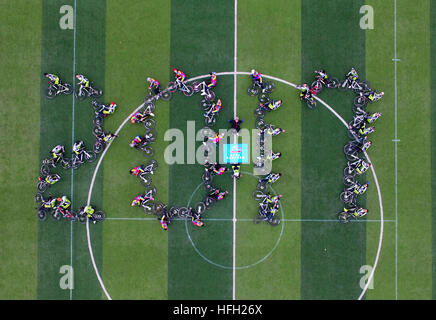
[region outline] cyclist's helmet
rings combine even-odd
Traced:
[[[115,108],[117,107],[117,104],[115,102],[111,102],[110,105],[110,107]]]
[[[150,82],[151,80],[151,78],[149,77],[147,77],[147,81]]]
[[[177,68],[173,68],[173,72],[177,72]]]
[[[252,69],[251,72],[251,74],[254,74],[256,72],[255,69]]]
[[[81,76],[82,75],[77,74],[76,77],[76,78],[80,80]]]

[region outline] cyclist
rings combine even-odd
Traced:
[[[142,173],[144,172],[144,167],[145,169],[144,165],[139,165],[141,166],[138,166],[130,170],[129,171],[130,174],[133,175],[137,176]]]
[[[239,179],[241,177],[240,166],[239,164],[234,164],[231,166],[233,171],[232,178]]]
[[[145,201],[151,200],[154,201],[153,195],[149,197],[145,195],[139,195],[135,197],[131,204],[131,206],[140,205]]]
[[[268,125],[268,126],[264,128],[259,131],[258,135],[262,135],[266,133],[271,135],[274,136],[278,135],[278,134],[286,132],[287,131],[281,128],[275,128],[271,125]]]
[[[149,86],[148,87],[149,91],[153,91],[155,95],[158,95],[160,92],[160,84],[156,79],[149,77],[147,77],[147,81],[149,82]]]
[[[371,166],[371,163],[364,161],[366,160],[360,159],[359,158],[360,162],[356,168],[356,172],[360,175],[367,171]]]
[[[52,156],[56,163],[62,158],[65,151],[65,147],[62,145],[56,145],[51,151]]]
[[[329,77],[325,70],[323,69],[319,70],[315,70],[314,73],[317,74],[321,82],[324,82],[322,83],[327,84]]]
[[[276,153],[275,154],[272,150],[271,155],[267,155],[266,158],[268,160],[275,160],[281,157],[281,152]]]
[[[344,208],[344,212],[348,213],[355,217],[355,218],[359,218],[364,216],[368,213],[368,209],[353,207],[351,208]]]
[[[358,132],[362,135],[366,135],[375,131],[375,128],[373,126],[366,128],[366,126],[364,122],[363,124],[360,128]]]
[[[358,74],[356,70],[355,70],[353,66],[350,71],[346,74],[346,77],[349,81],[349,87],[351,87],[351,83],[359,80],[358,78]]]
[[[76,77],[79,81],[78,85],[80,85],[79,91],[79,95],[83,94],[82,93],[82,90],[83,88],[88,89],[90,88],[90,82],[84,75],[78,74],[77,73]]]
[[[217,77],[215,72],[211,72],[210,76],[211,76],[209,85],[208,83],[207,85],[205,81],[204,81],[201,83],[202,85],[201,95],[206,95],[210,89],[211,89],[216,86],[217,81]]]
[[[357,195],[361,195],[365,193],[370,183],[369,181],[364,184],[362,184],[362,185],[356,182],[353,186],[350,187],[346,190],[352,191]]]
[[[221,99],[218,99],[216,103],[213,103],[209,110],[208,109],[207,114],[211,113],[214,114],[218,114],[219,110],[220,111],[222,104],[222,103]]]
[[[44,76],[49,79],[51,84],[57,92],[56,93],[57,95],[60,91],[60,79],[57,75],[48,73],[44,73]]]
[[[214,137],[204,137],[203,145],[206,145],[206,143],[209,139],[210,140],[214,143],[216,144],[224,137],[225,133],[224,132],[221,134],[217,133],[216,132]]]
[[[303,100],[311,98],[312,94],[312,93],[309,87],[305,82],[303,85],[297,86],[297,90],[298,88],[301,92],[300,93],[300,100]]]
[[[382,114],[378,112],[375,113],[370,116],[366,115],[366,120],[369,122],[367,123],[372,123],[378,119]]]
[[[45,200],[43,201],[41,207],[48,210],[50,209],[54,209],[56,203],[56,199],[50,196]]]
[[[278,109],[281,105],[282,104],[282,100],[281,99],[276,101],[276,100],[272,99],[274,100],[270,100],[267,104],[264,104],[260,103],[260,106],[266,109],[274,110]]]
[[[184,74],[181,70],[176,69],[178,68],[173,68],[173,72],[175,73],[176,81],[176,82],[180,82],[183,83],[186,78],[185,72]]]
[[[97,104],[99,108],[96,112],[104,117],[106,117],[114,113],[117,106],[118,105],[114,102],[109,103],[111,104],[99,104],[97,100],[94,100],[96,105]]]
[[[63,208],[64,209],[68,209],[70,207],[71,203],[71,201],[64,195],[65,196],[59,197],[56,199],[59,203],[58,206]]]
[[[371,102],[373,102],[382,98],[384,94],[384,92],[377,93],[377,91],[373,90],[374,91],[370,90],[363,93],[364,96]]]
[[[62,178],[57,174],[53,174],[51,175],[47,175],[44,179],[46,183],[52,185],[59,181]]]
[[[95,209],[91,206],[86,206],[81,208],[81,211],[87,215],[88,219],[92,221],[95,224],[97,222],[94,217],[94,215]]]
[[[98,139],[103,140],[105,144],[107,144],[113,139],[116,137],[118,137],[119,136],[112,133],[110,133],[102,132],[101,134],[97,136]]]
[[[263,90],[265,87],[265,85],[262,79],[262,77],[260,73],[254,69],[251,70],[251,74],[253,82],[253,83],[259,85]]]
[[[217,189],[216,189],[211,193],[208,195],[213,198],[217,201],[221,200],[230,192],[226,191],[222,191],[222,192]]]
[[[135,137],[134,138],[130,144],[130,147],[137,148],[139,147],[142,142],[142,140],[140,136],[138,135]]]
[[[145,111],[142,113],[138,111],[139,112],[135,112],[130,119],[131,123],[139,123],[143,121],[149,116],[154,117],[154,114],[150,112]]]
[[[73,151],[76,155],[80,155],[83,151],[85,147],[84,146],[84,142],[80,140],[81,141],[76,141],[73,146]]]
[[[159,220],[161,226],[164,231],[166,231],[168,227],[168,223],[170,222],[166,214],[163,214]]]
[[[272,184],[276,181],[281,177],[281,173],[271,173],[266,176],[260,179],[259,178],[259,182],[267,182],[268,184]]]

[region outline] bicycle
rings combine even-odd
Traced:
[[[275,182],[280,178],[280,175],[275,175],[270,183],[269,181],[262,179],[264,178],[259,179],[257,186],[257,190],[263,191],[267,189]]]
[[[53,182],[48,182],[47,179],[50,175],[48,175],[44,178],[38,177],[37,190],[42,193],[44,193],[47,189],[49,187],[59,181],[62,178],[57,174],[53,174],[55,175],[51,175],[51,180],[52,178]]]
[[[212,127],[216,122],[216,114],[210,111],[204,113],[205,125],[209,127]]]
[[[73,157],[70,161],[71,166],[69,166],[73,169],[79,169],[81,165],[85,163],[85,161],[91,163],[95,161],[97,157],[97,154],[93,151],[88,150],[90,151],[83,150],[81,153],[77,154],[73,153]]]
[[[50,210],[50,209],[44,207],[44,205],[43,205],[46,200],[47,199],[44,199],[42,194],[40,193],[36,193],[34,197],[35,202],[40,206],[37,208],[37,219],[40,221],[45,221],[47,217],[47,215]]]
[[[144,99],[144,103],[147,103],[151,101],[156,100],[162,99],[164,101],[168,101],[172,99],[172,92],[168,90],[163,90],[158,92],[160,93],[156,94],[155,94],[153,89],[149,88],[148,89],[148,95],[146,95]]]
[[[92,213],[91,217],[88,217],[88,215],[84,210],[85,207],[81,207],[79,212],[77,215],[77,219],[80,223],[84,224],[87,220],[91,220],[95,225],[95,223],[104,221],[106,218],[106,214],[102,211],[94,211],[94,213]]]
[[[76,221],[77,219],[77,214],[69,208],[66,209],[59,206],[57,206],[54,210],[52,214],[52,218],[56,221],[58,221],[62,218],[66,219],[68,221]]]
[[[146,166],[143,168],[144,172],[143,172],[139,174],[139,178],[142,184],[146,187],[150,186],[152,179],[150,175],[150,174],[154,174],[154,171],[157,169],[158,165],[157,161],[155,160],[150,160]]]
[[[257,95],[260,93],[258,92],[267,93],[271,93],[275,88],[276,87],[274,82],[264,82],[264,86],[263,90],[260,83],[256,81],[255,83],[254,81],[250,87],[248,87],[248,95],[253,96]]]
[[[186,96],[192,96],[194,92],[193,87],[188,85],[186,85],[186,83],[179,80],[177,80],[169,82],[166,89],[167,89],[172,93],[176,92],[178,90],[182,92]]]
[[[340,195],[340,200],[344,202],[345,204],[349,204],[356,205],[356,194],[352,191],[345,189],[344,190]]]
[[[280,218],[274,214],[272,214],[272,217],[268,218],[267,219],[267,214],[270,213],[268,209],[264,210],[263,211],[260,207],[259,210],[259,212],[254,221],[255,224],[259,224],[260,222],[265,221],[271,225],[272,226],[278,226],[281,222]]]
[[[353,208],[344,208],[344,210],[338,214],[338,218],[339,222],[344,223],[348,223],[351,219],[358,220],[358,219],[363,217],[366,216],[366,215],[368,211],[366,209],[363,213],[359,211],[357,215],[353,214],[356,213],[357,209],[356,207]]]
[[[51,171],[51,168],[56,168],[58,163],[60,163],[63,169],[70,169],[70,164],[69,159],[67,159],[62,156],[61,156],[55,160],[53,157],[47,157],[43,159],[41,168],[40,169],[40,173],[43,175],[49,175]]]
[[[372,103],[376,101],[381,99],[385,93],[381,92],[380,94],[375,94],[373,100],[369,99],[368,91],[362,92],[364,91],[360,91],[358,96],[355,97],[353,101],[353,110],[355,113],[362,110],[365,111],[368,103]]]
[[[195,94],[203,90],[203,87],[205,91],[204,95],[202,92],[203,99],[208,101],[212,101],[214,100],[216,96],[214,92],[208,87],[207,86],[204,81],[200,83],[196,82],[193,82],[192,84],[192,88]]]
[[[311,84],[311,88],[313,88],[317,95],[317,93],[321,92],[321,91],[324,85],[327,88],[337,88],[339,85],[339,81],[337,78],[333,77],[329,77],[326,82],[323,78],[318,75],[317,77],[316,75],[316,80]]]
[[[101,97],[103,93],[102,89],[96,87],[88,86],[90,87],[85,87],[81,85],[80,86],[78,90],[75,94],[77,99],[80,101],[84,100],[87,97],[97,97],[95,98]]]
[[[69,95],[72,94],[73,90],[70,84],[66,83],[65,84],[59,83],[58,85],[58,89],[55,88],[54,84],[50,81],[48,82],[49,86],[46,90],[45,88],[44,94],[47,99],[53,99],[57,96],[61,94]]]
[[[359,93],[365,91],[372,91],[371,85],[369,81],[364,80],[359,82],[358,80],[352,80],[348,78],[347,78],[341,82],[338,87],[338,90],[343,92],[344,91],[350,90],[350,89],[356,93]]]

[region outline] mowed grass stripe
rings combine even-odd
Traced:
[[[33,201],[40,161],[39,146],[39,133],[41,46],[42,1],[36,1],[30,2],[22,1],[3,1],[0,5],[0,16],[1,26],[0,31],[2,59],[0,61],[0,69],[5,76],[0,80],[0,86],[2,90],[0,94],[0,144],[1,148],[0,161],[0,175],[2,200],[0,206],[2,214],[0,219],[2,247],[0,251],[0,260],[3,262],[0,267],[0,299],[36,299],[37,295],[36,287],[37,277],[37,223],[35,205]],[[30,113],[35,116],[24,116]]]
[[[239,1],[238,6],[238,71],[250,71],[253,67],[262,73],[281,78],[298,84],[301,77],[301,1],[276,1],[267,3],[263,1]],[[236,299],[300,299],[300,222],[283,222],[284,232],[276,249],[266,260],[250,268],[237,270],[236,275]],[[276,82],[277,87],[270,97],[283,100],[281,108],[264,116],[266,121],[286,130],[283,134],[273,138],[273,152],[282,152],[283,156],[274,162],[272,172],[280,172],[283,176],[273,186],[276,192],[283,195],[281,202],[285,219],[299,219],[301,206],[301,106],[298,99],[297,91],[293,88]],[[271,252],[280,236],[282,226],[272,227],[266,223],[258,224],[238,220],[242,219],[253,219],[258,213],[257,203],[252,198],[252,193],[256,188],[258,178],[246,174],[237,183],[237,266],[246,266],[255,263]],[[238,81],[238,116],[244,120],[243,127],[252,130],[255,122],[254,110],[259,104],[257,97],[247,96],[247,87],[252,84],[251,76],[239,76]],[[242,166],[243,171],[253,173],[253,164]],[[262,26],[262,32],[259,32],[258,21],[268,21],[268,24]],[[257,48],[275,48],[267,52]],[[272,81],[265,78],[264,81]]]
[[[356,299],[361,291],[359,284],[361,266],[366,263],[365,238],[366,231],[364,223],[344,225],[339,224],[314,224],[310,222],[302,222],[302,267],[301,298],[306,299]],[[365,79],[365,33],[359,26],[359,10],[365,1],[351,1],[340,0],[335,2],[322,3],[318,1],[302,1],[302,80],[310,85],[314,78],[314,70],[323,68],[332,76],[342,79],[351,67],[355,67],[361,79]],[[346,162],[342,147],[349,141],[343,124],[321,104],[316,110],[303,109],[302,116],[302,218],[334,219],[343,207],[343,203],[338,198],[344,187],[342,183],[343,172]],[[324,90],[318,95],[328,103],[347,121],[352,120],[352,107],[354,95],[350,92],[340,93],[336,90]],[[365,201],[360,197],[360,205],[365,206]]]
[[[38,299],[70,299],[70,293],[68,289],[61,289],[59,283],[61,275],[59,271],[62,265],[70,265],[70,224],[65,221],[55,222],[49,217],[42,223],[38,223],[38,288],[37,295]],[[41,90],[47,87],[47,81],[42,74],[45,72],[58,74],[62,81],[72,84],[73,79],[73,29],[62,30],[59,25],[60,16],[59,11],[61,5],[68,5],[73,6],[73,1],[66,1],[61,4],[51,1],[44,0],[42,14],[42,43],[41,64]],[[41,94],[40,131],[40,144],[39,165],[44,157],[48,156],[53,147],[59,144],[64,145],[67,152],[72,148],[71,140],[72,122],[72,96],[60,96],[52,100],[48,100]],[[62,180],[51,187],[44,195],[60,196],[65,195],[71,198],[71,171],[58,168],[54,172],[59,173]],[[34,172],[35,178],[39,172]]]
[[[113,133],[129,114],[142,103],[148,88],[147,75],[157,79],[163,89],[169,80],[170,12],[170,0],[155,2],[148,1],[146,6],[140,1],[126,5],[122,2],[107,1],[105,91],[106,101],[115,101],[118,106],[117,111],[105,121],[105,129]],[[157,220],[144,223],[137,221],[104,223],[103,244],[103,278],[105,285],[113,299],[167,299],[167,266],[168,262],[167,253],[168,233],[163,232]],[[134,197],[144,192],[144,188],[138,178],[129,175],[129,170],[148,161],[140,151],[132,149],[129,144],[136,135],[145,133],[144,126],[128,122],[113,143],[104,160],[104,207],[108,217],[117,218],[145,218],[144,211],[140,208],[132,208],[130,204]],[[154,159],[158,161],[159,166],[152,178],[157,190],[156,200],[168,204],[168,167],[164,161],[163,152],[166,144],[163,140],[164,134],[169,127],[169,102],[159,101],[156,104],[155,116],[158,141],[152,145],[155,151]]]
[[[83,0],[76,0],[76,73],[83,74],[96,86],[105,89],[105,46],[106,0],[87,1]],[[73,264],[75,272],[75,287],[73,293],[73,299],[99,299],[101,295],[101,290],[93,269],[87,247],[86,226],[75,223],[73,231]],[[74,140],[84,140],[87,151],[92,149],[96,138],[92,135],[94,111],[90,103],[91,99],[87,98],[83,101],[75,101],[74,128]],[[93,163],[88,163],[75,170],[73,179],[74,195],[73,201],[74,209],[78,211],[81,206],[85,206],[87,202],[89,186],[97,161]],[[90,225],[95,262],[101,269],[102,263],[102,224]],[[91,204],[97,210],[103,209],[102,196],[102,175],[100,174],[95,181]],[[102,102],[108,96],[104,94],[99,100]]]
[[[171,5],[171,66],[183,70],[189,77],[216,72],[233,70],[234,0],[229,0],[216,2],[208,1],[188,1],[172,0]],[[168,299],[232,299],[232,269],[222,269],[206,262],[194,251],[187,237],[184,221],[173,221],[169,227],[168,252]],[[201,252],[214,262],[232,267],[232,223],[220,223],[208,222],[200,229],[191,227],[191,222],[187,221],[189,233]],[[197,164],[175,164],[170,166],[169,205],[186,206],[193,191],[201,181],[201,176],[204,170],[202,166]],[[197,131],[205,125],[199,104],[200,96],[186,97],[179,91],[170,103],[170,127],[181,129],[186,138],[188,120],[195,120]],[[233,117],[233,77],[220,77],[215,91],[223,106],[214,128],[228,128],[226,120]],[[204,214],[205,217],[232,217],[232,196],[225,199]],[[232,182],[228,174],[214,180],[214,184],[232,194]],[[202,187],[193,198],[193,204],[205,196],[205,192]],[[220,21],[219,28],[212,27],[211,21]],[[195,147],[201,146],[201,142],[196,142]],[[187,154],[185,146],[185,158],[193,154]],[[169,70],[172,80],[174,74]],[[194,143],[187,139],[189,143]]]
[[[430,66],[431,64],[431,146],[436,145],[436,0],[431,0],[430,5],[430,35],[431,57]],[[431,155],[432,193],[432,269],[432,300],[436,299],[436,219],[435,215],[436,211],[436,148],[432,148]]]
[[[398,137],[401,141],[398,145],[398,228],[397,232],[398,240],[398,299],[430,299],[432,295],[432,269],[430,257],[432,253],[431,166],[431,141],[430,80],[430,7],[430,1],[422,1],[419,7],[411,5],[397,4],[397,11],[398,57],[401,61],[398,66]],[[416,95],[411,95],[410,92],[420,92]]]
[[[395,220],[395,194],[394,190],[395,176],[395,161],[394,144],[391,140],[395,138],[395,97],[394,64],[392,60],[395,56],[393,40],[394,36],[394,2],[390,1],[375,0],[366,2],[366,4],[372,6],[377,17],[383,17],[383,19],[377,19],[374,28],[366,30],[366,74],[374,89],[385,92],[383,99],[367,106],[368,113],[381,112],[382,116],[374,125],[376,131],[369,137],[373,144],[368,152],[375,168],[381,191],[383,203],[384,220]],[[382,250],[374,277],[373,288],[367,290],[366,299],[395,299],[395,224],[385,222],[383,237]],[[380,238],[380,223],[366,224],[367,238],[367,264],[373,266]],[[367,219],[380,219],[379,199],[372,174],[368,172],[367,176],[372,185],[367,192],[367,207],[369,211]],[[401,62],[397,65],[401,68]]]

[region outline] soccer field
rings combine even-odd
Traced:
[[[0,160],[0,212],[0,300],[91,300],[95,299],[182,300],[427,300],[436,298],[436,110],[436,73],[436,0],[382,0],[202,0],[62,0],[0,0],[0,74]],[[201,178],[205,170],[199,159],[203,153],[203,139],[197,135],[205,125],[201,92],[188,96],[176,89],[169,101],[153,100],[156,139],[151,145],[155,153],[149,158],[129,145],[135,136],[145,134],[145,127],[129,122],[134,112],[143,109],[148,91],[147,76],[158,80],[163,91],[174,78],[173,67],[186,73],[186,84],[210,80],[210,72],[217,72],[217,85],[211,91],[223,102],[212,130],[228,130],[235,115],[243,120],[239,142],[247,149],[247,162],[241,164],[241,179],[233,179],[231,166],[222,159],[223,144],[235,141],[223,139],[216,147],[217,161],[230,170],[213,178],[213,185],[228,194],[201,213],[202,227],[195,226],[189,218],[174,218],[164,231],[157,216],[130,204],[137,195],[144,194],[144,185],[129,170],[154,158],[159,166],[150,177],[157,191],[151,204],[161,202],[169,207],[190,207],[205,199],[207,191]],[[83,74],[104,93],[96,100],[106,104],[117,102],[116,111],[103,119],[103,130],[118,134],[94,160],[75,169],[51,168],[62,178],[43,193],[43,197],[69,197],[74,213],[87,204],[106,214],[106,220],[96,223],[50,219],[38,221],[35,199],[42,161],[56,145],[65,145],[65,157],[71,158],[72,144],[82,139],[86,150],[94,150],[94,110],[89,96],[83,100],[75,93],[48,99],[45,94],[49,83],[43,73],[54,73],[79,92],[77,74]],[[347,127],[355,115],[355,93],[352,89],[324,88],[313,96],[317,107],[309,109],[297,86],[314,83],[316,70],[323,69],[342,83],[352,66],[383,98],[366,105],[367,114],[382,113],[367,137],[373,144],[360,156],[372,166],[355,181],[370,183],[365,194],[357,196],[357,206],[368,209],[368,215],[342,224],[337,215],[348,206],[340,198],[347,159],[343,148],[351,140]],[[246,93],[252,84],[251,69],[259,70],[265,82],[273,82],[276,88],[266,96],[282,103],[277,110],[263,111],[265,121],[286,131],[272,138],[272,152],[281,152],[281,157],[272,161],[272,172],[282,175],[268,190],[272,195],[282,195],[276,215],[281,221],[278,225],[256,220],[259,205],[252,196],[262,176],[256,175],[258,97]]]

